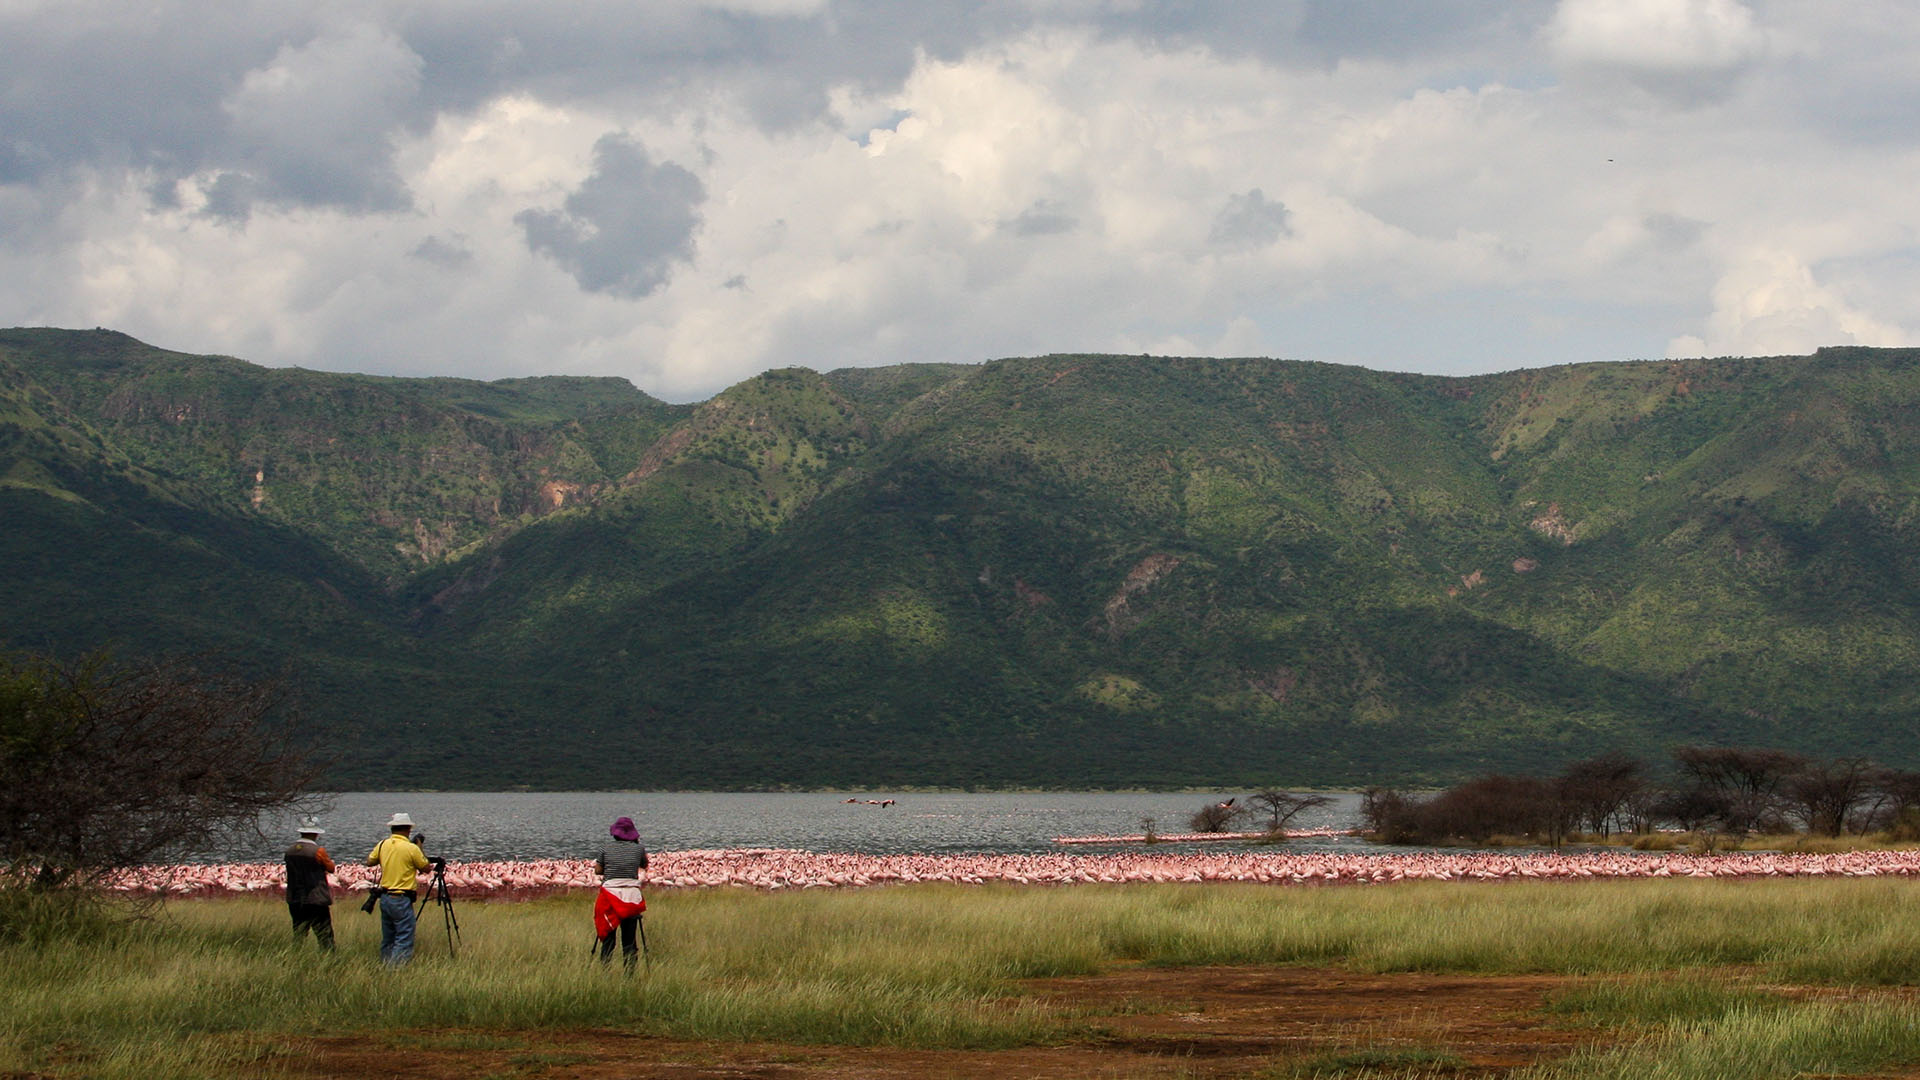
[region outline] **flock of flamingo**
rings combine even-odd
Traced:
[[[1230,841],[1251,841],[1261,839],[1269,835],[1263,833],[1214,832],[1213,833],[1167,834],[1102,835],[1054,838],[1053,843],[1067,845],[1133,843],[1159,842],[1164,843],[1196,843]],[[1344,836],[1353,835],[1353,829],[1297,829],[1284,833],[1286,839]]]
[[[1218,853],[1165,852],[1008,854],[871,855],[764,848],[666,851],[654,854],[647,884],[654,888],[740,887],[767,890],[855,887],[917,882],[1051,884],[1146,882],[1243,882],[1281,884],[1362,884],[1420,880],[1481,881],[1646,878],[1860,877],[1920,875],[1920,851],[1873,851],[1832,854],[1743,853],[1710,855],[1616,851],[1506,854],[1479,852],[1336,854],[1275,851]],[[584,860],[448,863],[448,888],[462,895],[520,896],[598,886],[591,862]],[[234,863],[143,868],[119,874],[107,887],[125,891],[182,895],[266,892],[284,887],[284,867],[279,863]],[[365,890],[377,882],[373,869],[342,865],[334,882],[346,890]]]

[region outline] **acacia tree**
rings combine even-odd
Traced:
[[[1714,816],[1729,833],[1739,835],[1777,820],[1782,808],[1781,786],[1806,763],[1804,758],[1784,751],[1756,748],[1682,746],[1672,752],[1693,798],[1714,804]]]
[[[1852,757],[1829,761],[1808,763],[1785,780],[1783,794],[1795,816],[1799,817],[1809,832],[1837,836],[1843,832],[1856,809],[1871,797],[1879,770],[1866,758]]]
[[[1644,765],[1637,759],[1624,754],[1612,753],[1572,763],[1564,769],[1557,781],[1559,795],[1568,816],[1587,831],[1605,836],[1622,816],[1631,817],[1628,806],[1645,786]]]
[[[103,875],[206,843],[256,823],[262,813],[298,806],[319,766],[291,743],[288,726],[268,722],[282,704],[278,685],[204,674],[182,660],[119,666],[96,654],[71,664],[47,657],[0,658],[0,865],[1,883],[44,890],[95,883]]]
[[[1250,796],[1249,801],[1263,810],[1269,818],[1268,833],[1280,834],[1291,819],[1307,809],[1327,805],[1333,801],[1329,796],[1313,794],[1298,794],[1269,789],[1260,791]]]
[[[1650,802],[1648,815],[1650,819],[1669,821],[1682,830],[1690,833],[1702,830],[1705,826],[1719,818],[1725,808],[1725,800],[1696,786],[1689,785],[1662,791]]]
[[[1873,790],[1869,798],[1869,807],[1862,814],[1861,832],[1871,828],[1896,828],[1920,811],[1920,772],[1887,768],[1880,768],[1874,774],[1872,780]]]

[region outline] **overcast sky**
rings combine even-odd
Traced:
[[[168,348],[325,369],[420,375],[614,374],[670,400],[698,399],[756,372],[1077,351],[1290,357],[1447,374],[1641,357],[1804,353],[1823,344],[1915,345],[1920,326],[1920,4],[1904,0],[694,0],[247,3],[0,0],[0,325],[110,326]]]

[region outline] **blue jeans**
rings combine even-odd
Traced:
[[[410,961],[413,952],[415,932],[415,915],[412,893],[389,893],[380,897],[381,938],[380,955],[382,961],[391,966],[403,966]]]

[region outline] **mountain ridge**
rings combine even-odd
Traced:
[[[341,783],[377,780],[361,753],[472,785],[593,786],[616,745],[649,760],[648,773],[614,786],[1160,786],[1236,782],[1336,784],[1447,780],[1494,768],[1546,768],[1581,754],[1692,741],[1751,742],[1920,764],[1909,747],[1920,689],[1920,536],[1920,350],[1828,349],[1803,357],[1585,364],[1452,378],[1280,360],[1055,355],[960,365],[766,372],[693,406],[658,403],[623,381],[551,377],[486,383],[295,372],[154,349],[109,331],[5,330],[0,347],[0,478],[72,472],[39,429],[102,475],[136,468],[143,507],[173,490],[192,507],[176,534],[228,536],[231,569],[261,595],[330,595],[328,613],[289,600],[285,619],[212,590],[205,611],[154,624],[148,599],[213,573],[188,558],[96,553],[146,566],[147,583],[119,574],[114,598],[50,555],[79,524],[36,504],[7,529],[12,596],[59,591],[84,615],[53,621],[18,599],[7,607],[7,644],[84,646],[85,629],[139,647],[241,638],[301,672],[314,725],[342,748]],[[21,506],[58,496],[23,482],[0,492]]]

